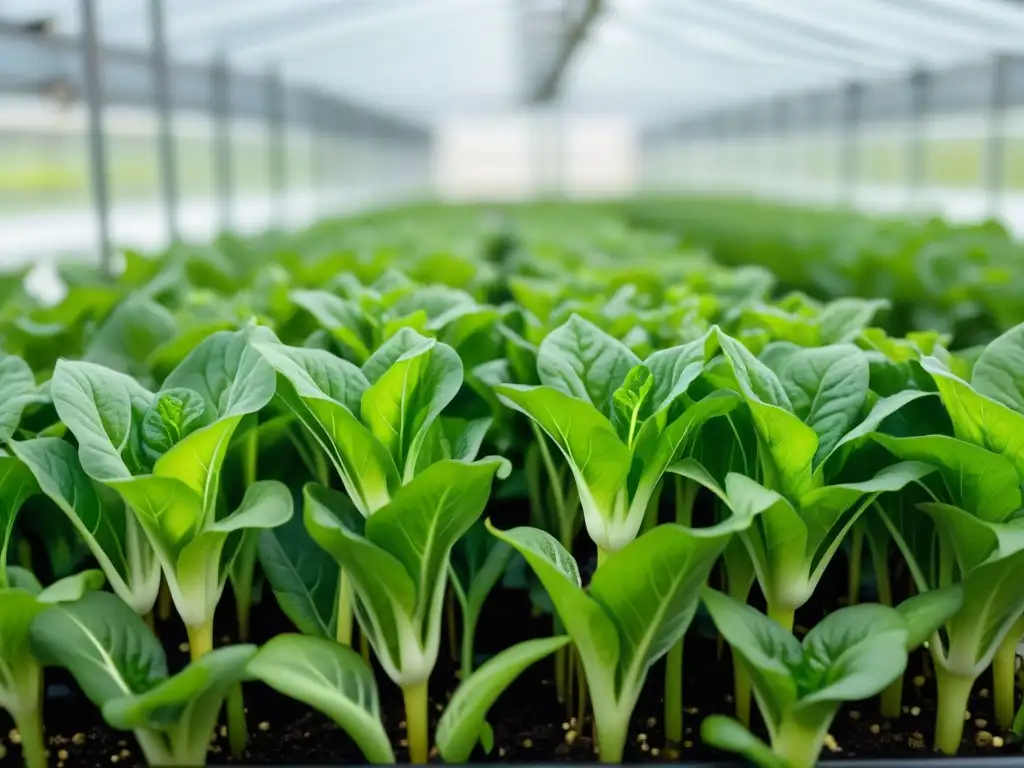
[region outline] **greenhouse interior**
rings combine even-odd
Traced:
[[[1024,766],[1024,1],[990,0],[0,0],[0,765],[33,768],[513,763],[866,768]]]

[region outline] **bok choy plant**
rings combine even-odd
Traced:
[[[715,714],[703,720],[701,736],[709,744],[743,755],[762,768],[814,768],[833,719],[843,703],[868,698],[880,692],[905,670],[908,653],[923,643],[963,602],[963,594],[956,586],[912,598],[895,609],[873,603],[847,607],[829,614],[809,631],[801,643],[782,627],[753,608],[705,586],[702,598],[718,629],[737,652],[752,681],[755,698],[769,733],[770,748],[733,719]]]
[[[583,589],[577,562],[549,533],[525,526],[501,532],[488,524],[492,533],[519,551],[541,581],[577,651],[590,690],[601,762],[621,762],[631,716],[651,667],[683,638],[696,610],[701,586],[732,535],[750,526],[753,518],[736,515],[712,527],[695,529],[671,523],[657,526],[608,556],[595,573],[587,590]]]
[[[151,394],[126,377],[90,363],[59,361],[51,388],[56,409],[78,441],[81,465],[89,476],[117,491],[134,514],[162,568],[174,604],[187,629],[193,660],[212,649],[214,614],[245,529],[275,527],[292,517],[292,496],[283,484],[267,480],[250,485],[240,506],[229,514],[223,514],[220,490],[220,470],[233,435],[245,416],[261,409],[274,396],[274,372],[249,343],[273,335],[266,329],[255,326],[236,332],[218,332],[208,337],[170,374],[159,391]]]
[[[44,589],[31,572],[15,567],[6,567],[0,562],[0,570],[4,575],[4,586],[0,588],[0,708],[9,713],[20,735],[22,755],[26,768],[46,768],[47,764],[42,715],[43,689],[42,663],[30,644],[30,630],[36,617],[54,604],[78,600],[88,591],[101,588],[104,581],[103,573],[97,570],[85,571],[58,581]]]
[[[757,524],[741,534],[768,605],[768,614],[788,629],[792,629],[795,611],[808,600],[848,532],[865,509],[882,493],[898,491],[934,470],[929,464],[907,461],[886,466],[866,479],[844,483],[839,477],[858,472],[854,451],[885,418],[926,392],[909,391],[880,400],[863,416],[869,400],[869,369],[865,354],[852,345],[790,350],[778,364],[779,374],[752,354],[742,344],[718,330],[718,337],[729,371],[711,370],[708,376],[718,387],[733,383],[746,402],[757,440],[757,478],[730,473],[723,488],[704,466],[692,458],[675,463],[671,470],[706,486],[735,511],[747,516],[759,515]]]
[[[452,548],[483,513],[495,477],[507,477],[511,466],[504,459],[491,457],[472,461],[443,459],[430,465],[395,492],[388,503],[365,519],[347,495],[313,484],[305,486],[304,521],[314,540],[335,558],[349,578],[355,598],[355,616],[388,677],[404,691],[411,760],[425,763],[429,751],[427,686],[439,652],[443,608]]]
[[[739,403],[736,394],[722,390],[695,402],[686,397],[687,388],[698,377],[717,346],[716,336],[711,332],[693,342],[653,353],[643,362],[621,342],[575,314],[568,321],[545,337],[538,350],[537,365],[541,386],[502,384],[495,388],[502,403],[527,415],[564,455],[575,480],[588,534],[598,547],[600,560],[634,540],[667,468],[680,458],[688,441],[706,420],[730,411]]]
[[[372,669],[364,659],[350,648],[325,638],[297,635],[280,635],[263,646],[249,665],[250,674],[280,692],[313,707],[328,716],[352,737],[369,763],[393,764],[396,757],[380,718],[379,695]],[[466,763],[478,742],[489,752],[494,736],[486,720],[489,709],[505,689],[529,666],[565,645],[570,640],[565,636],[525,641],[503,651],[489,660],[459,686],[445,708],[435,733],[438,751],[448,764]]]
[[[101,709],[105,721],[117,730],[133,731],[149,766],[205,766],[209,744],[227,693],[247,676],[247,667],[258,649],[251,645],[233,645],[208,652],[174,676],[168,674],[166,657],[158,639],[138,615],[111,593],[93,592],[74,602],[54,606],[36,615],[31,627],[31,646],[38,659],[47,666],[58,666],[69,670],[87,697]]]
[[[1015,650],[1024,632],[1024,592],[1015,576],[1024,563],[1024,521],[1019,514],[1024,502],[1021,491],[1024,461],[1024,328],[1020,325],[987,345],[973,366],[968,383],[936,356],[925,357],[920,364],[934,378],[956,437],[939,434],[896,436],[877,433],[871,437],[899,458],[927,462],[939,468],[936,476],[924,482],[916,507],[883,505],[882,516],[907,563],[919,592],[960,582],[965,594],[963,609],[951,617],[929,647],[935,663],[939,697],[935,747],[948,754],[954,754],[962,739],[963,715],[974,681],[991,663],[993,670],[993,694],[997,722],[1004,727],[1012,725],[1014,714]]]

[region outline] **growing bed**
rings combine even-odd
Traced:
[[[421,208],[321,224],[303,233],[185,246],[154,256],[128,253],[115,284],[84,268],[64,268],[68,293],[56,306],[40,306],[11,277],[0,325],[0,496],[1,500],[0,703],[6,714],[3,761],[40,766],[457,762],[724,761],[735,751],[763,766],[807,766],[819,758],[889,760],[933,755],[1019,755],[1016,646],[1024,634],[1024,522],[1024,331],[1009,289],[974,290],[970,316],[958,294],[827,299],[835,285],[814,284],[797,294],[763,267],[717,251],[711,225],[686,238],[618,206],[541,206],[506,210]],[[961,307],[943,331],[902,327],[936,308]],[[833,269],[849,274],[849,253]]]

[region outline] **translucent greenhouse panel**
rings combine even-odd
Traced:
[[[1005,149],[1002,176],[1006,190],[1016,193],[1024,192],[1024,110],[1017,109],[1007,113],[1005,121]]]
[[[893,187],[906,187],[909,173],[908,155],[909,129],[905,122],[891,123],[865,126],[859,138],[860,145],[858,177],[864,186]]]
[[[928,118],[923,136],[925,144],[926,174],[929,187],[954,190],[980,190],[984,183],[984,155],[987,126],[987,116],[975,114],[937,115]]]

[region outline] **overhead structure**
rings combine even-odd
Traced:
[[[604,9],[605,0],[523,0],[525,6],[524,15],[524,45],[527,64],[528,103],[537,105],[549,103],[556,98],[566,78],[567,71]]]

